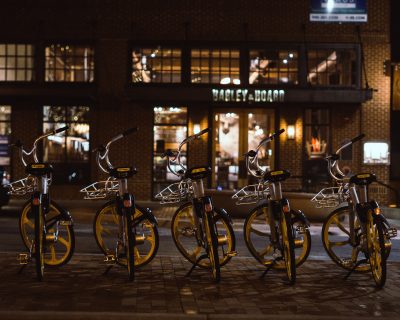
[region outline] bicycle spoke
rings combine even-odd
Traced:
[[[24,219],[24,224],[28,227],[33,230],[34,228],[34,223],[27,218]]]
[[[343,241],[335,241],[331,242],[330,240],[329,245],[330,248],[336,246],[343,246],[347,244],[350,244],[350,239]]]
[[[350,238],[350,231],[347,230],[341,223],[338,218],[339,217],[335,217],[333,220],[339,229],[349,236]]]
[[[69,248],[70,244],[67,240],[62,237],[59,236],[58,238],[58,242],[59,242],[67,248]]]
[[[256,234],[257,235],[264,237],[269,237],[270,235],[270,233],[261,231],[256,229],[252,227],[251,226],[250,231]]]

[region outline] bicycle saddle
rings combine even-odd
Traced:
[[[26,173],[35,176],[44,176],[49,174],[53,172],[53,167],[48,163],[31,163],[26,166]]]
[[[193,180],[199,180],[205,178],[211,174],[211,168],[208,166],[199,166],[201,167],[196,167],[188,169],[185,174],[185,178],[189,178]]]
[[[137,171],[136,168],[130,167],[115,167],[110,170],[110,176],[117,179],[126,179],[132,177],[135,173],[136,175]]]
[[[359,174],[353,175],[350,179],[350,183],[353,183],[357,185],[368,185],[376,181],[377,180],[375,174],[369,173],[361,173]]]
[[[290,176],[290,172],[286,170],[276,170],[274,171],[269,171],[265,173],[264,177],[263,177],[265,181],[274,182],[278,182],[283,181],[289,178]]]

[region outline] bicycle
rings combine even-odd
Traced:
[[[288,280],[290,284],[294,284],[296,279],[296,268],[303,264],[309,254],[311,246],[311,238],[309,228],[309,223],[303,212],[290,209],[289,200],[283,197],[281,187],[281,183],[290,177],[290,173],[286,170],[282,170],[266,171],[261,168],[258,161],[258,153],[261,147],[274,139],[286,130],[282,129],[268,137],[264,138],[259,144],[256,149],[248,151],[245,155],[246,166],[249,173],[260,181],[256,184],[246,186],[231,197],[236,200],[236,205],[261,203],[251,210],[244,223],[244,237],[246,245],[253,257],[263,265],[267,267],[263,275],[264,277],[271,268],[280,269],[285,269]]]
[[[94,221],[93,226],[96,242],[102,252],[105,256],[105,262],[110,264],[105,273],[106,275],[114,264],[117,264],[127,267],[129,281],[133,281],[135,268],[139,268],[150,262],[155,256],[157,252],[159,244],[159,238],[157,226],[157,220],[148,208],[142,208],[135,203],[134,196],[129,192],[128,185],[128,179],[133,177],[137,172],[135,168],[128,166],[118,167],[114,167],[109,160],[109,151],[111,144],[138,130],[135,126],[112,138],[105,146],[101,145],[93,151],[96,152],[96,163],[101,170],[109,175],[108,180],[96,182],[80,190],[85,194],[84,199],[104,199],[111,195],[115,198],[107,202],[97,211]]]
[[[173,216],[171,223],[171,229],[174,242],[181,254],[193,265],[187,274],[188,277],[197,266],[202,268],[211,269],[213,279],[217,282],[220,281],[220,268],[230,261],[231,258],[236,255],[235,246],[235,237],[231,218],[225,210],[214,207],[210,196],[205,195],[203,180],[212,174],[212,169],[208,166],[200,166],[189,168],[185,167],[180,158],[183,146],[209,132],[211,128],[207,128],[198,133],[188,137],[180,143],[177,151],[173,151],[169,149],[162,155],[163,158],[167,157],[167,165],[169,170],[181,180],[169,186],[156,195],[156,198],[160,200],[162,204],[184,202],[176,211]]]
[[[328,172],[337,186],[322,189],[312,200],[317,203],[317,208],[337,208],[325,219],[322,229],[322,238],[324,247],[330,258],[338,265],[348,271],[345,280],[355,271],[360,272],[371,272],[377,287],[383,287],[386,280],[386,264],[391,248],[391,239],[397,235],[397,230],[392,228],[382,213],[378,203],[374,200],[369,200],[368,193],[368,186],[377,180],[375,175],[371,173],[359,173],[349,177],[339,168],[340,152],[361,139],[366,135],[362,134],[342,145],[334,154],[329,155],[326,159],[328,163]],[[365,257],[359,260],[360,253]]]
[[[50,198],[49,190],[52,180],[52,175],[53,169],[50,164],[39,161],[37,154],[37,145],[39,141],[52,135],[65,131],[69,128],[67,126],[42,135],[34,141],[31,151],[27,151],[23,148],[23,144],[19,141],[11,145],[19,149],[22,163],[26,168],[27,177],[11,183],[7,185],[9,189],[9,195],[22,196],[28,193],[32,194],[31,199],[24,204],[19,220],[19,229],[24,244],[30,252],[19,255],[19,260],[22,267],[20,273],[24,269],[29,262],[34,258],[37,277],[39,281],[43,280],[45,266],[56,267],[66,264],[71,258],[73,254],[75,246],[75,238],[72,218],[68,211],[63,208]],[[27,163],[23,156],[33,156],[34,163]]]

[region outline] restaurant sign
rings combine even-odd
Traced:
[[[310,17],[310,21],[317,22],[336,22],[340,23],[345,22],[364,23],[367,22],[367,7],[366,0],[311,0]]]
[[[212,98],[214,102],[232,102],[259,103],[280,102],[284,102],[285,96],[285,90],[274,90],[252,89],[212,89]]]

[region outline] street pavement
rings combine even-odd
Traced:
[[[245,247],[241,230],[243,221],[235,220],[239,256],[222,268],[222,278],[219,284],[213,283],[209,271],[197,268],[189,278],[185,276],[192,265],[179,255],[171,239],[168,222],[173,212],[173,207],[161,210],[154,206],[153,211],[160,221],[160,248],[157,256],[151,263],[136,272],[134,282],[128,283],[126,269],[115,265],[106,276],[106,267],[93,239],[91,224],[98,204],[84,204],[80,202],[63,203],[71,212],[74,217],[77,242],[76,252],[68,265],[54,269],[47,268],[43,282],[36,282],[34,266],[31,262],[21,274],[16,256],[23,248],[18,231],[17,219],[19,202],[13,202],[0,212],[0,251],[2,255],[0,262],[0,319],[183,319],[374,319],[400,319],[400,277],[399,240],[394,240],[388,268],[388,278],[385,288],[381,290],[376,289],[370,273],[355,273],[344,281],[345,272],[329,260],[322,247],[319,234],[321,225],[316,223],[312,228],[312,249],[309,259],[298,270],[297,283],[292,286],[286,284],[284,272],[272,270],[262,279],[264,268],[252,258]],[[399,221],[393,221],[397,226]]]

